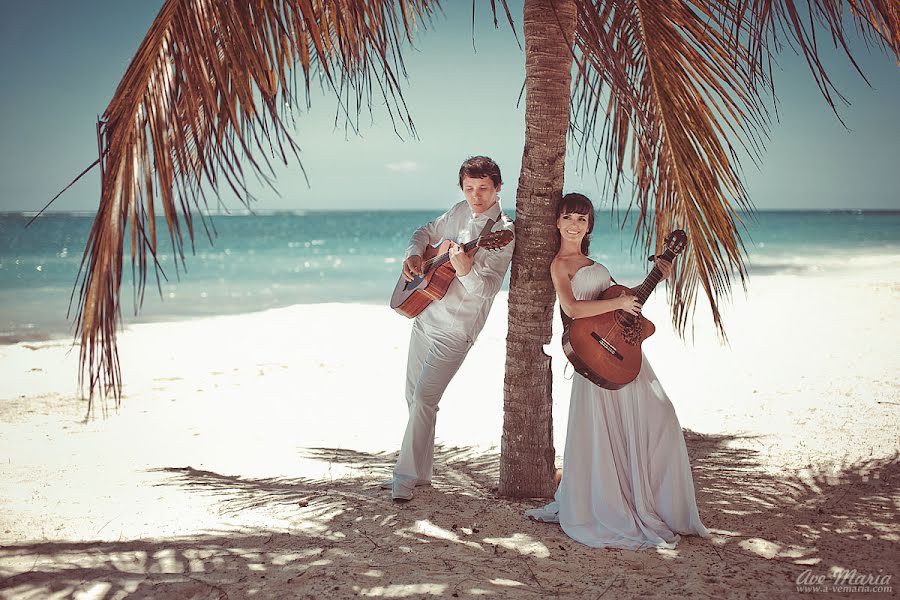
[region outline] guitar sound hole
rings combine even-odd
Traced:
[[[411,281],[407,282],[404,288],[406,291],[416,288],[421,283],[423,279],[421,276],[417,276]]]
[[[635,326],[635,317],[622,310],[617,310],[615,313],[615,320],[618,325],[623,328],[629,328]]]

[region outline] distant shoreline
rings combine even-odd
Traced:
[[[884,281],[897,282],[894,266],[900,255],[873,255],[862,255],[863,261],[841,267],[827,263],[814,265],[779,263],[748,264],[749,282],[761,282],[764,287],[783,279],[832,280],[836,286],[849,280]],[[295,308],[329,305],[344,305],[349,311],[358,306],[383,307],[385,312],[390,312],[384,298],[344,300],[326,299],[304,302],[292,302],[243,310],[230,310],[208,313],[155,313],[166,306],[164,302],[135,315],[129,311],[123,311],[125,320],[122,330],[133,326],[166,323],[185,323],[209,319],[237,317]],[[72,340],[74,335],[74,321],[69,321],[66,332],[50,323],[9,331],[0,331],[0,347],[56,341],[61,339]],[[739,294],[741,289],[740,279],[735,276],[732,282],[732,293]],[[505,284],[500,293],[505,297],[510,292]],[[868,257],[882,259],[881,261],[867,264]],[[700,301],[698,305],[705,306],[705,302]]]
[[[432,212],[439,214],[445,209],[438,207],[433,208],[415,208],[393,209],[365,208],[310,209],[303,208],[291,209],[268,209],[250,210],[242,208],[229,211],[203,212],[203,216],[218,217],[257,216],[280,216],[287,215],[302,216],[306,214],[351,213],[425,213]],[[819,208],[813,209],[791,208],[769,208],[750,211],[737,210],[737,215],[746,216],[761,214],[854,214],[876,215],[880,214],[893,215],[900,214],[900,208],[893,209],[885,208]],[[83,217],[93,217],[97,212],[86,210],[71,211],[57,210],[44,211],[42,218],[52,216]],[[20,210],[6,210],[0,212],[1,217],[34,217],[38,211]],[[624,213],[625,209],[600,209],[596,213]],[[158,216],[156,220],[165,221],[165,216]]]
[[[185,265],[164,232],[166,225],[158,220],[160,275],[148,273],[146,300],[137,318],[132,307],[142,304],[132,285],[133,270],[125,268],[120,295],[125,324],[192,320],[205,317],[254,313],[275,308],[333,303],[382,306],[397,277],[398,261],[403,254],[411,231],[439,211],[342,211],[267,211],[254,216],[204,217],[209,230],[216,230],[211,244],[206,244],[203,225],[195,222],[196,247],[185,247]],[[842,280],[864,275],[895,283],[900,267],[900,211],[762,211],[739,217],[746,251],[744,264],[752,285],[767,278],[817,278],[833,276]],[[0,346],[59,338],[72,340],[72,321],[65,319],[71,298],[94,215],[84,213],[76,217],[59,211],[48,213],[25,230],[28,217],[13,212],[0,215]],[[624,282],[639,281],[647,274],[644,247],[633,243],[633,223],[614,211],[600,211],[591,252]],[[732,291],[739,294],[740,276],[734,274]]]

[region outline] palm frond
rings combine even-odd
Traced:
[[[266,181],[274,160],[285,163],[292,154],[297,159],[298,148],[287,129],[283,118],[301,105],[294,73],[303,73],[306,104],[311,83],[318,80],[334,91],[348,123],[380,94],[393,120],[415,133],[400,91],[400,80],[405,74],[400,49],[420,24],[429,21],[439,0],[166,0],[127,70],[99,124],[98,134],[102,185],[100,205],[81,264],[76,329],[80,338],[81,384],[86,373],[91,399],[96,391],[121,396],[121,375],[116,343],[116,329],[121,320],[120,296],[126,235],[130,236],[137,303],[143,298],[148,268],[152,262],[159,276],[157,214],[164,215],[174,255],[184,263],[184,236],[194,243],[193,208],[202,216],[210,193],[217,197],[222,185],[229,187],[245,204],[250,198],[246,182],[248,173]]]
[[[867,41],[900,57],[900,8],[893,0],[808,0],[804,13],[793,0],[581,0],[575,46],[579,74],[574,84],[572,129],[583,161],[594,155],[594,169],[606,162],[613,199],[618,197],[624,173],[631,172],[638,215],[635,239],[649,249],[675,227],[686,229],[690,240],[687,255],[678,260],[676,283],[670,288],[674,323],[683,332],[695,303],[699,285],[705,291],[717,329],[724,334],[718,302],[729,294],[733,273],[745,282],[745,250],[740,236],[740,211],[753,209],[742,181],[738,148],[755,161],[761,156],[770,123],[768,101],[773,84],[771,76],[772,57],[784,41],[803,54],[822,93],[833,109],[839,96],[820,59],[816,30],[825,29],[834,43],[853,60],[846,37],[848,18]]]
[[[809,0],[799,3],[794,0],[753,0],[736,4],[733,22],[736,26],[748,28],[751,34],[745,47],[752,71],[770,70],[771,53],[778,51],[784,43],[803,56],[816,83],[827,103],[840,119],[836,105],[838,100],[844,104],[846,100],[831,80],[820,56],[821,38],[830,39],[833,47],[841,49],[860,75],[866,80],[850,49],[848,34],[851,30],[856,32],[866,44],[893,55],[900,64],[900,5],[894,0]]]
[[[732,21],[736,13],[723,10],[722,3],[698,1],[619,0],[581,3],[576,41],[579,72],[573,95],[574,132],[583,151],[596,150],[597,160],[605,159],[615,197],[626,166],[634,177],[634,198],[638,211],[636,235],[648,250],[654,242],[658,249],[664,236],[674,228],[685,228],[691,241],[685,256],[678,260],[676,284],[672,289],[674,309],[673,318],[679,330],[683,330],[699,284],[706,291],[716,325],[722,329],[718,304],[721,297],[729,293],[731,272],[745,276],[737,209],[749,209],[751,205],[741,179],[733,140],[755,157],[763,147],[760,135],[768,126],[768,113],[752,80],[747,61],[731,50],[730,28],[740,26]]]

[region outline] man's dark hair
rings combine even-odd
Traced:
[[[466,160],[459,169],[459,186],[462,188],[463,179],[467,177],[477,179],[481,179],[489,176],[495,187],[501,186],[502,180],[499,166],[491,159],[485,156],[475,156]]]

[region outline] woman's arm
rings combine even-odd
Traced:
[[[615,298],[603,300],[577,300],[573,293],[570,274],[562,262],[555,259],[551,264],[551,277],[563,312],[571,318],[581,318],[593,316],[621,309],[633,315],[637,315],[641,309],[641,305],[637,300],[636,296],[628,294]]]

